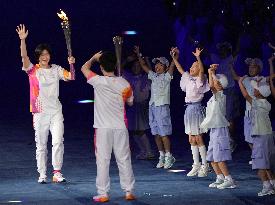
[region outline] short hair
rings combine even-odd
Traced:
[[[52,55],[52,51],[49,45],[47,44],[46,44],[42,43],[44,44],[39,44],[35,49],[34,56],[35,54],[35,58],[38,62],[39,60],[39,58],[43,51],[46,50],[47,50],[50,56]]]
[[[117,64],[117,60],[115,54],[111,52],[107,51],[103,52],[99,59],[99,64],[103,67],[104,71],[109,72],[114,72],[116,69]]]

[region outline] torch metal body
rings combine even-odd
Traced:
[[[71,32],[70,23],[65,13],[61,10],[61,13],[59,14],[57,13],[58,16],[62,19],[61,26],[63,30],[66,42],[67,49],[68,53],[69,58],[70,57],[72,56],[71,39]],[[75,72],[74,65],[72,64],[70,64],[70,68],[71,80],[75,80]]]
[[[122,37],[118,36],[114,36],[116,37],[113,37],[113,41],[115,48],[116,57],[117,61],[117,66],[118,76],[121,76],[121,63],[122,51],[122,47],[123,41]]]

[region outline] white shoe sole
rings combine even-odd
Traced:
[[[225,187],[219,187],[217,186],[218,189],[232,189],[236,188],[236,185],[231,185],[233,186]]]
[[[258,193],[259,198],[260,197],[264,196],[273,195],[275,194],[275,191],[270,191],[265,194],[260,194]]]

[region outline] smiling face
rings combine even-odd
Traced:
[[[193,63],[190,69],[190,75],[193,77],[195,77],[199,75],[199,65],[197,61]]]
[[[49,54],[48,50],[44,50],[41,52],[41,56],[40,54],[38,61],[39,59],[39,63],[41,67],[48,67],[50,59],[50,52]]]
[[[49,66],[49,64],[52,54],[50,46],[47,44],[40,44],[36,47],[35,52],[35,57],[37,61],[40,65],[40,66],[44,68],[48,68]]]
[[[253,63],[249,65],[249,75],[252,77],[257,76],[260,72],[260,67],[256,64]]]
[[[166,68],[166,66],[159,62],[158,61],[155,65],[155,71],[157,74],[161,74],[165,72]]]

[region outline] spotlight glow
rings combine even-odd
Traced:
[[[130,31],[124,31],[123,34],[128,35],[136,35],[138,33],[136,31],[132,30]]]
[[[80,101],[76,101],[81,104],[92,103],[96,101],[92,100],[78,100]]]
[[[12,201],[8,201],[8,203],[22,203],[22,201],[10,200]]]
[[[171,194],[163,194],[162,197],[173,197],[173,195]]]
[[[181,172],[185,172],[187,170],[174,170],[176,169],[172,170],[171,169],[167,171],[170,172],[177,173]]]

